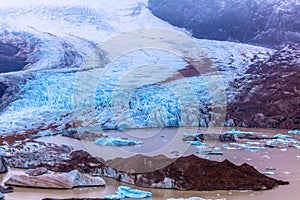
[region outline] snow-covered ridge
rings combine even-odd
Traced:
[[[146,7],[147,1],[124,1],[120,2],[104,1],[33,1],[27,2],[14,0],[0,5],[0,17],[0,26],[3,30],[0,34],[0,39],[26,49],[28,65],[22,71],[4,74],[0,74],[0,81],[10,86],[10,93],[4,94],[2,105],[9,105],[0,113],[0,134],[12,132],[22,132],[52,125],[63,130],[65,124],[72,124],[73,119],[71,114],[73,110],[74,92],[77,83],[77,74],[82,64],[94,50],[106,40],[123,32],[149,27],[163,28],[176,31],[180,30],[154,17]],[[95,92],[95,112],[87,114],[86,119],[91,118],[83,125],[91,125],[109,129],[120,128],[138,128],[164,126],[207,126],[210,122],[211,113],[209,112],[210,96],[205,83],[201,76],[191,77],[164,84],[151,84],[143,85],[134,92],[126,107],[129,114],[117,120],[113,119],[115,113],[124,113],[124,109],[114,110],[112,105],[114,96],[114,88],[125,74],[128,78],[144,65],[167,66],[173,71],[177,71],[186,67],[187,63],[183,58],[177,56],[172,53],[157,49],[140,49],[124,55],[112,63],[99,79],[97,88]],[[270,49],[235,43],[204,40],[195,40],[211,59],[221,72],[229,101],[235,93],[230,84],[234,79],[243,75],[251,64],[267,59],[274,51]],[[191,92],[196,96],[198,111],[191,114],[197,118],[188,119],[189,113],[182,113],[182,103],[189,102],[179,102],[171,88],[181,88],[183,94],[185,83],[189,83]],[[160,76],[160,70],[149,70],[144,76],[148,78]],[[161,70],[166,70],[165,66]]]

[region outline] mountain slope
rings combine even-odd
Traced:
[[[279,0],[247,0],[243,1],[235,0],[213,0],[209,1],[201,0],[189,0],[185,1],[177,0],[149,0],[148,8],[157,16],[173,25],[184,28],[192,32],[193,36],[199,38],[221,40],[239,41],[240,42],[271,46],[272,47],[277,46],[284,42],[300,42],[300,23],[299,19],[300,13],[300,5],[298,0],[285,1]]]
[[[233,118],[237,126],[276,128],[282,128],[286,129],[291,128],[296,129],[300,127],[300,45],[288,45],[278,51],[265,62],[250,67],[247,72],[252,75],[247,79],[241,80],[242,79],[236,81],[236,89],[239,91],[232,102],[229,104],[228,115]]]

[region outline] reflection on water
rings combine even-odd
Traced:
[[[207,145],[221,147],[224,155],[210,155],[209,159],[221,161],[225,159],[228,159],[236,164],[241,164],[246,162],[252,165],[260,172],[266,171],[267,166],[276,168],[274,178],[290,181],[290,185],[279,187],[269,191],[251,192],[253,191],[218,191],[208,192],[186,191],[179,191],[173,190],[141,188],[147,190],[153,193],[152,199],[164,200],[171,197],[184,198],[195,196],[206,198],[217,199],[225,198],[235,200],[244,200],[267,199],[278,200],[287,199],[298,200],[300,193],[300,149],[294,148],[288,148],[286,152],[276,148],[271,149],[269,148],[262,151],[252,151],[243,149],[237,150],[227,150],[222,148],[223,143],[213,141],[207,143]],[[163,130],[155,129],[148,129],[130,130],[125,132],[115,131],[105,131],[105,134],[109,135],[141,140],[145,143],[141,146],[124,147],[122,148],[105,147],[94,145],[92,141],[80,141],[59,136],[37,139],[43,141],[72,145],[76,149],[83,149],[89,151],[92,155],[103,157],[106,159],[110,159],[121,156],[127,157],[136,153],[150,152],[149,155],[155,155],[159,153],[174,157],[172,150],[180,149],[180,153],[185,155],[194,154],[200,150],[193,146],[189,148],[181,139],[182,132],[187,132],[192,133],[193,129],[184,129],[182,130],[172,128]],[[6,194],[7,199],[11,200],[28,199],[34,200],[41,199],[45,197],[73,198],[78,197],[87,197],[94,198],[113,193],[119,185],[127,185],[111,179],[105,178],[107,184],[106,187],[77,188],[72,190],[54,190],[26,188],[15,187],[15,192],[11,194]],[[256,133],[272,135],[278,133],[287,133],[287,130],[257,129],[242,129],[246,131],[255,131]],[[25,173],[21,170],[10,169],[9,173],[0,176],[2,183],[12,174]],[[167,151],[157,151],[167,145],[171,140],[176,140],[176,145]],[[196,154],[202,157],[208,157],[207,155]],[[206,129],[197,130],[205,133]],[[215,132],[221,132],[217,128]],[[214,130],[210,130],[212,133]]]

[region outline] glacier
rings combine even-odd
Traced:
[[[113,129],[159,127],[202,126],[209,126],[213,125],[211,109],[214,105],[212,94],[209,90],[207,81],[202,75],[183,77],[168,81],[167,77],[174,77],[178,71],[183,70],[189,65],[187,59],[163,49],[140,48],[122,55],[112,62],[99,74],[95,74],[97,83],[91,83],[87,80],[82,82],[77,75],[84,72],[82,66],[95,51],[99,52],[100,59],[105,59],[106,55],[101,47],[108,39],[132,30],[150,28],[157,28],[177,32],[191,39],[203,49],[209,58],[217,68],[222,77],[211,77],[211,81],[220,78],[225,89],[226,97],[225,101],[230,101],[235,94],[233,82],[236,78],[244,76],[249,66],[257,62],[266,60],[276,51],[272,49],[236,43],[194,39],[185,30],[177,28],[153,16],[148,9],[146,0],[113,2],[107,0],[95,3],[95,1],[61,1],[53,0],[45,2],[37,1],[25,2],[18,0],[13,0],[0,5],[0,37],[1,41],[13,44],[22,50],[18,53],[25,56],[28,64],[20,71],[5,73],[0,73],[0,83],[5,84],[8,88],[1,98],[0,107],[0,134],[15,133],[25,133],[29,131],[43,129],[53,129],[58,132],[70,126],[81,128],[88,127],[98,127],[102,129]],[[88,92],[92,84],[98,85],[90,95],[94,102],[90,102],[93,111],[86,110],[85,115],[78,116],[77,111],[74,107],[79,100],[84,110],[87,100],[78,98],[75,94],[78,89]],[[125,93],[132,84],[134,88],[133,93]],[[84,70],[92,72],[93,68]]]

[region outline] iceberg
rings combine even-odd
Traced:
[[[266,149],[263,147],[254,146],[250,146],[246,145],[245,148],[245,149],[253,151],[258,151]]]
[[[42,130],[44,131],[40,131],[36,134],[33,134],[29,136],[31,137],[29,138],[34,139],[42,137],[52,136],[60,134],[60,132],[55,132],[51,130]]]
[[[300,131],[298,130],[291,130],[287,132],[290,134],[296,134],[294,135],[300,134]]]
[[[183,137],[187,138],[185,137],[199,137],[200,134],[198,133],[191,134],[189,133],[185,133],[184,132]]]
[[[111,136],[107,136],[104,138],[99,138],[95,140],[94,144],[106,146],[123,146],[136,145],[140,145],[144,143],[140,141],[138,141],[130,140],[118,138],[115,138]]]
[[[186,141],[187,143],[191,145],[204,146],[207,144],[200,141]]]
[[[244,134],[251,134],[251,135],[255,133],[253,132],[247,132],[233,129],[231,131],[227,131],[223,133],[226,134],[231,134],[235,135]]]
[[[275,136],[274,134],[274,138],[279,139],[288,139],[291,137],[288,135],[280,134],[276,134]]]
[[[265,171],[267,172],[262,172],[262,174],[267,175],[275,175],[275,173],[270,171]]]
[[[136,199],[147,198],[152,197],[152,193],[150,192],[134,189],[130,187],[124,186],[119,186],[115,194],[111,195],[105,195],[104,198],[107,199],[116,199],[131,198]]]

